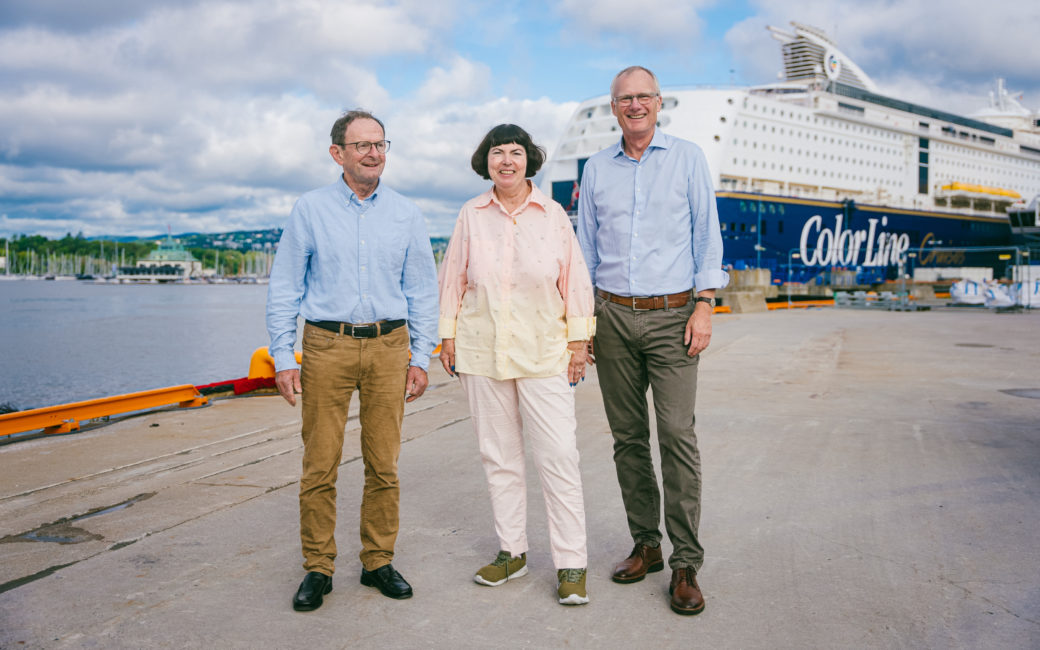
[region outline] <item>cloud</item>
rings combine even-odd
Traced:
[[[384,113],[394,106],[391,96],[381,85],[372,62],[388,57],[413,55],[425,49],[442,21],[426,4],[416,2],[378,3],[299,0],[292,2],[155,3],[149,13],[131,12],[116,21],[117,2],[105,4],[101,11],[112,9],[112,22],[64,17],[52,6],[18,3],[5,9],[8,22],[0,32],[0,209],[0,234],[9,234],[24,226],[45,234],[62,234],[77,220],[85,234],[152,234],[172,223],[177,230],[220,230],[270,227],[282,224],[296,195],[335,177],[336,167],[327,154],[329,127],[342,110],[362,105]],[[456,58],[446,67],[436,69],[422,95],[429,104],[437,102],[436,87],[449,95],[477,95],[489,72],[479,65]]]
[[[715,4],[714,0],[690,0],[682,2],[671,0],[643,0],[639,2],[628,0],[561,0],[556,7],[557,11],[569,18],[578,29],[588,34],[600,33],[623,40],[636,52],[643,48],[667,47],[675,48],[700,33],[704,26],[703,20],[698,16],[697,11]]]
[[[533,99],[490,98],[486,67],[457,57],[448,71],[438,68],[432,69],[412,101],[403,102],[387,116],[388,137],[393,144],[384,179],[407,196],[415,197],[427,216],[432,235],[449,235],[462,202],[488,188],[490,183],[476,175],[470,165],[472,153],[488,130],[499,123],[516,123],[529,132],[536,143],[551,151],[566,122],[577,107],[577,102],[558,103],[545,98]]]

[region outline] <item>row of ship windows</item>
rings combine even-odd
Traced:
[[[834,120],[812,116],[811,122],[808,115],[804,116],[792,111],[791,116],[797,120],[812,124],[831,128],[835,130],[843,130],[861,133],[877,138],[894,139],[901,138],[898,134],[893,133],[889,131],[853,124],[838,120]],[[750,109],[757,111],[759,105],[752,104]],[[785,115],[785,113],[782,109],[779,114],[782,119]],[[776,108],[771,108],[772,114],[777,114]],[[747,127],[748,123],[745,120],[742,126]],[[752,121],[752,129],[756,128],[755,123]],[[762,129],[765,130],[765,125],[762,125]],[[775,133],[776,127],[772,127]],[[721,121],[725,122],[724,116]]]
[[[898,152],[894,149],[881,149],[877,146],[866,145],[841,141],[839,144],[851,149],[864,149],[868,151],[880,152],[884,155],[896,156]],[[795,155],[802,155],[815,157],[819,157],[818,152],[791,148],[789,152]],[[774,152],[785,153],[785,148],[782,144],[777,150],[777,145],[773,144],[770,150]],[[749,146],[747,140],[739,141],[736,137],[732,144],[745,147]],[[758,143],[752,140],[751,149],[758,149]],[[882,166],[889,169],[889,166],[874,162],[873,166]],[[763,143],[762,148],[763,152],[767,150],[767,145]],[[847,158],[846,162],[853,162],[852,158]],[[830,159],[835,160],[832,154]],[[839,156],[838,161],[842,160]],[[826,154],[823,158],[826,159]]]
[[[1004,155],[978,151],[971,149],[939,143],[932,143],[932,149],[938,151],[948,151],[959,157],[966,157],[987,160],[1006,161],[1010,163],[1013,160],[1016,166],[1022,166],[1023,164],[1030,169],[1040,170],[1040,162],[1016,160]]]
[[[871,128],[855,126],[845,130],[852,130],[861,132],[879,139],[897,140],[901,137],[896,134]],[[790,134],[799,138],[803,137],[808,139],[811,134],[813,140],[819,140],[819,135],[801,130],[791,128]],[[761,131],[766,132],[777,133],[782,136],[786,134],[785,128],[776,126],[761,124]],[[748,128],[749,122],[745,120],[741,123],[736,123],[736,128]],[[751,130],[755,131],[759,130],[760,125],[753,121],[750,126]],[[725,124],[726,120],[725,116],[721,116],[719,121]],[[827,136],[824,136],[823,141],[825,143],[829,142]],[[831,137],[829,143],[836,143],[835,139]],[[825,125],[830,125],[830,120],[824,120]],[[837,123],[839,127],[849,126]],[[849,141],[839,141],[847,144]]]
[[[764,169],[769,169],[782,172],[786,171],[790,172],[811,174],[815,176],[819,176],[865,182],[870,182],[882,185],[889,185],[894,186],[899,185],[898,180],[891,180],[874,177],[869,177],[838,172],[831,170],[823,170],[807,167],[804,168],[799,166],[769,163],[767,168],[767,163],[763,162],[761,166]],[[739,160],[733,157],[733,163],[748,167],[748,159]],[[750,167],[755,168],[759,167],[757,161],[751,160]]]

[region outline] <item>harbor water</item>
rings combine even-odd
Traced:
[[[180,384],[202,384],[245,377],[253,350],[268,343],[264,319],[266,284],[158,284],[154,285],[106,284],[76,281],[11,280],[0,282],[0,403],[22,410]]]

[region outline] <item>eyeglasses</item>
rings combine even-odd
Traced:
[[[374,142],[362,141],[345,143],[338,145],[345,148],[351,145],[355,147],[359,154],[364,155],[368,154],[372,147],[374,147],[378,153],[383,154],[387,151],[390,145],[390,140],[382,140]]]
[[[653,94],[648,94],[628,95],[616,97],[614,98],[614,102],[621,106],[630,106],[633,102],[633,100],[637,100],[640,104],[645,105],[649,104],[653,98],[659,97],[658,92]]]

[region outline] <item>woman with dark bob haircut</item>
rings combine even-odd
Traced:
[[[545,160],[545,150],[534,144],[529,134],[519,126],[511,124],[500,124],[489,131],[478,146],[471,158],[471,166],[478,175],[487,180],[491,179],[488,169],[488,154],[491,148],[506,144],[513,143],[520,145],[525,149],[527,161],[527,168],[525,177],[531,178],[539,171]]]
[[[527,574],[525,435],[539,472],[548,518],[551,552],[557,574],[558,602],[569,605],[587,604],[586,577],[587,560],[584,506],[577,451],[574,389],[584,378],[587,355],[586,344],[595,332],[594,302],[590,276],[566,211],[527,180],[539,170],[546,156],[524,129],[510,123],[491,128],[472,156],[472,168],[494,186],[463,205],[440,270],[440,311],[441,362],[448,374],[459,377],[468,400],[489,489],[499,547],[496,559],[473,575],[479,585],[497,586]]]

